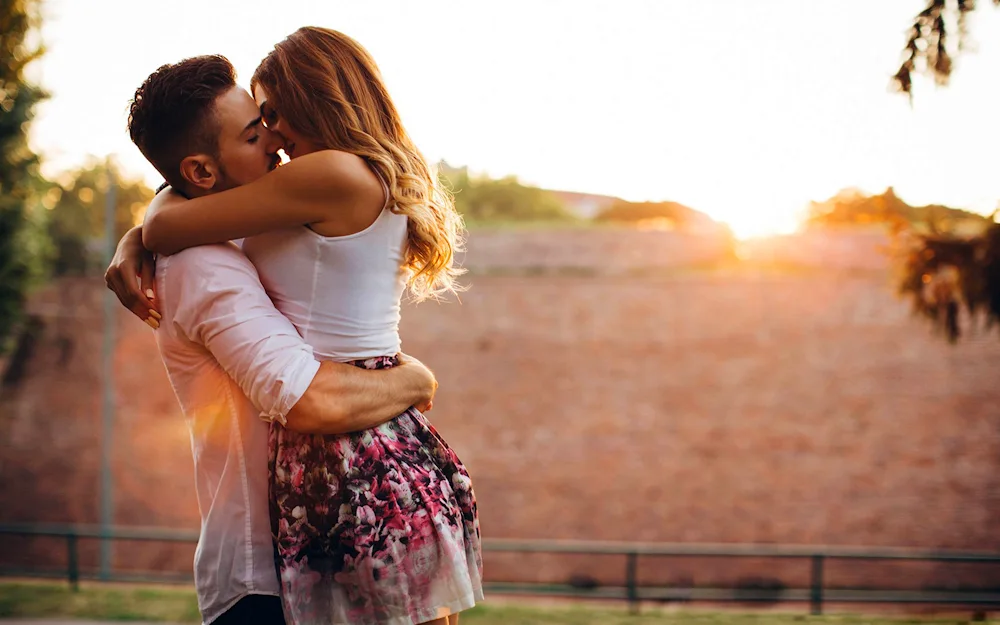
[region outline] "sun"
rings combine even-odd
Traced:
[[[801,228],[803,203],[792,201],[777,202],[764,200],[754,201],[747,198],[741,198],[707,211],[710,216],[728,226],[738,240],[745,240],[793,234]]]
[[[730,228],[737,240],[747,240],[792,234],[799,230],[800,225],[797,219],[792,217],[777,219],[742,219],[722,220]]]

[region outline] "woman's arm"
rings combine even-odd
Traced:
[[[372,192],[374,175],[362,158],[350,153],[326,150],[299,157],[253,182],[228,190],[188,200],[173,192],[157,194],[147,211],[142,228],[142,243],[148,249],[159,254],[172,254],[182,249],[199,245],[224,242],[273,230],[316,223],[334,224],[340,221],[350,224],[366,219],[369,215],[358,215],[357,211],[370,212],[375,204],[359,201]],[[381,187],[376,178],[374,182],[381,197]]]

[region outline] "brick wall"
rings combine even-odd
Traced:
[[[895,297],[886,271],[736,270],[655,275],[473,275],[460,303],[410,305],[403,314],[404,349],[431,364],[442,384],[431,418],[471,469],[486,537],[716,542],[767,542],[999,550],[1000,496],[1000,337],[982,332],[952,347],[934,335]],[[49,323],[21,388],[3,390],[0,418],[0,521],[96,522],[100,418],[101,281],[64,282],[36,297],[32,305]],[[117,355],[116,512],[120,524],[198,527],[188,436],[147,328],[122,312]],[[760,576],[802,584],[806,564],[675,560],[642,564],[641,580],[732,583]],[[927,586],[1000,584],[997,569],[943,569],[937,565],[834,566],[828,577],[831,584],[912,584]],[[488,578],[566,580],[573,574],[620,582],[624,564],[612,558],[490,555]],[[184,570],[191,565],[187,546],[119,549],[119,565]],[[0,565],[26,558],[61,558],[62,545],[0,539]],[[525,250],[539,246],[540,234],[532,233]]]

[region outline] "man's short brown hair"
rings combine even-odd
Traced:
[[[128,128],[131,139],[142,153],[170,184],[179,190],[185,187],[180,171],[180,162],[188,156],[201,153],[218,156],[219,123],[215,114],[216,99],[236,86],[236,72],[229,60],[222,55],[206,55],[186,59],[174,64],[163,65],[150,75],[136,91],[129,110]]]

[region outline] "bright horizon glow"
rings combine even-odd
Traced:
[[[742,240],[779,235],[793,234],[800,228],[801,220],[793,209],[785,211],[776,210],[772,212],[767,211],[772,207],[762,204],[755,209],[750,206],[745,206],[747,213],[740,215],[734,215],[720,220],[727,225],[738,240]],[[767,219],[754,218],[753,215],[768,215]]]
[[[678,201],[726,223],[741,237],[793,232],[810,200],[822,201],[849,186],[877,194],[890,186],[911,205],[940,203],[989,214],[1000,200],[1000,182],[991,148],[1000,142],[995,106],[1000,89],[994,78],[1000,62],[1000,11],[986,3],[971,16],[970,31],[976,50],[960,56],[949,88],[937,89],[925,78],[915,80],[915,106],[888,88],[912,19],[926,0],[877,3],[870,0],[720,0],[698,3],[676,0],[633,0],[621,3],[564,0],[461,3],[457,0],[359,2],[288,0],[282,3],[176,0],[168,5],[111,0],[90,3],[47,0],[43,37],[49,51],[33,71],[54,97],[42,106],[32,128],[33,145],[44,154],[46,175],[80,165],[89,155],[116,154],[126,171],[156,186],[161,179],[130,143],[124,129],[126,105],[135,88],[160,64],[215,51],[231,58],[244,85],[271,46],[299,26],[313,24],[336,28],[354,37],[374,55],[410,133],[427,157],[498,176],[511,175],[545,188],[612,195],[635,201]]]

